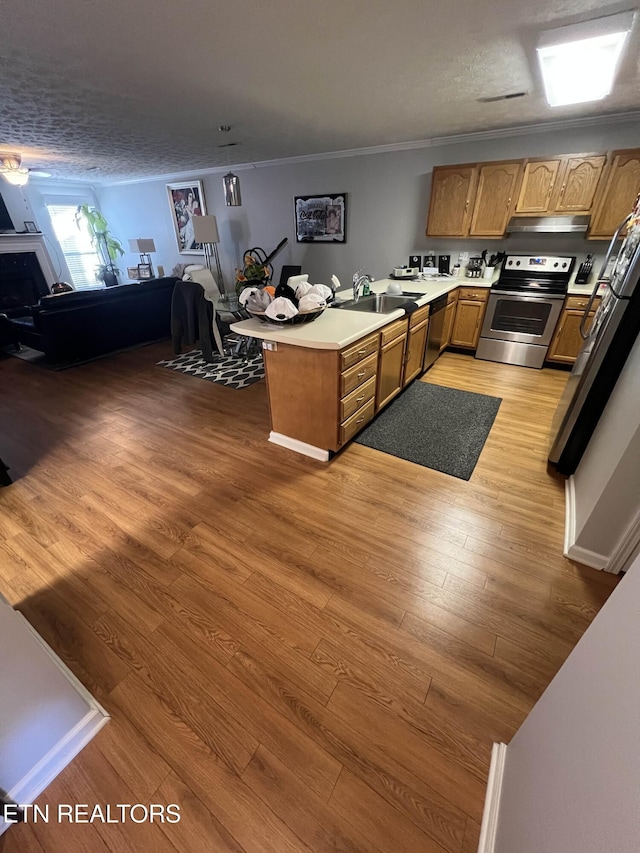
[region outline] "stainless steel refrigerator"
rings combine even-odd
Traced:
[[[549,461],[554,464],[559,472],[568,475],[574,473],[592,435],[630,352],[640,331],[640,196],[634,210],[620,226],[611,242],[602,269],[603,273],[618,244],[619,236],[628,229],[617,256],[611,277],[605,287],[601,302],[588,333],[584,334],[584,344],[577,358],[554,417]],[[597,281],[589,303],[585,310],[581,332],[599,288]]]

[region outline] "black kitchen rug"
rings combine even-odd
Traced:
[[[163,360],[157,363],[160,366],[189,375],[239,390],[247,387],[263,379],[265,375],[262,353],[245,358],[233,356],[225,357],[214,355],[214,362],[204,361],[201,350],[195,350],[190,352],[176,356],[169,360]]]
[[[500,406],[501,398],[459,390],[424,382],[416,381],[375,418],[354,440],[358,443],[464,480],[470,479]]]

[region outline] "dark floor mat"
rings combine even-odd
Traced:
[[[358,443],[464,480],[470,479],[500,406],[501,398],[469,392],[419,381],[414,383],[394,401],[367,427],[354,439]]]

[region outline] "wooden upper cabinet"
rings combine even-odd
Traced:
[[[478,184],[469,231],[470,236],[500,237],[504,235],[507,223],[511,215],[516,186],[521,170],[522,161],[507,161],[505,162],[487,163],[479,166]]]
[[[591,212],[596,191],[606,160],[606,154],[589,156],[571,156],[564,159],[561,172],[556,183],[556,189],[551,199],[550,208],[551,212],[562,214],[579,213],[587,213]]]
[[[554,159],[537,159],[529,160],[525,163],[522,182],[515,209],[516,214],[537,215],[549,213],[552,193],[562,166],[562,157]]]
[[[602,190],[599,195],[588,233],[588,238],[604,239],[611,238],[615,231],[624,219],[631,211],[640,189],[640,149],[612,152],[610,162],[606,168]]]
[[[473,165],[433,167],[431,196],[427,223],[426,236],[468,236],[472,205],[475,195],[477,180],[477,168]]]

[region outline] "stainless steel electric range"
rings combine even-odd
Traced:
[[[537,368],[542,368],[567,292],[569,280],[575,264],[575,257],[535,256],[520,256],[512,255],[505,258],[499,279],[492,285],[476,356],[480,359]]]

